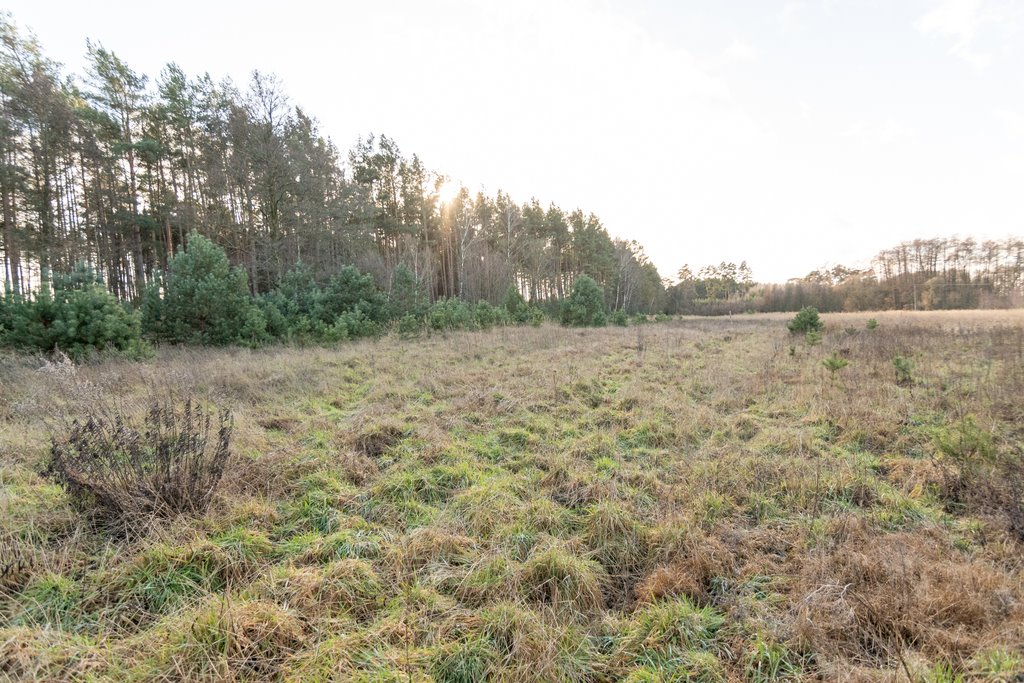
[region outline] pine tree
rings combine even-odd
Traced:
[[[388,305],[391,318],[396,319],[408,316],[419,318],[425,314],[428,308],[428,302],[423,284],[413,271],[404,264],[400,264],[393,273]]]
[[[137,295],[145,285],[146,265],[142,232],[142,226],[145,222],[140,215],[139,188],[139,156],[141,139],[139,135],[139,119],[147,99],[146,89],[147,77],[135,72],[115,54],[101,45],[88,42],[88,55],[90,62],[90,79],[94,88],[92,96],[102,114],[108,117],[109,127],[113,132],[111,150],[114,156],[124,158],[127,172],[124,176],[123,196],[119,199],[124,202],[127,215],[123,219],[130,237],[133,278],[131,290]]]
[[[191,232],[186,249],[180,249],[171,261],[167,273],[149,286],[143,300],[143,327],[149,337],[163,341],[215,345],[258,342],[265,333],[266,323],[250,296],[247,274],[239,268],[231,266],[224,251],[202,235]]]
[[[787,323],[787,327],[791,333],[819,333],[824,327],[824,323],[820,319],[818,310],[814,307],[807,306],[800,310],[794,318]]]
[[[607,322],[603,292],[595,280],[586,275],[580,275],[574,282],[572,291],[562,310],[562,324],[570,326],[605,326]]]
[[[320,310],[323,294],[318,285],[311,269],[300,260],[281,278],[276,290],[285,306],[284,313],[291,321],[302,317],[311,320],[320,318]]]
[[[139,315],[129,309],[108,291],[102,282],[88,266],[80,265],[68,275],[54,275],[52,287],[46,286],[35,296],[23,298],[5,294],[3,309],[0,313],[0,326],[7,329],[6,335],[0,330],[4,343],[15,347],[45,351],[61,350],[77,361],[95,353],[113,350],[138,354],[144,351],[141,341]]]
[[[512,321],[518,323],[523,323],[528,321],[530,316],[529,306],[515,285],[510,285],[504,298],[503,305]]]
[[[324,290],[321,305],[321,310],[327,321],[347,313],[359,310],[369,319],[377,323],[383,323],[387,317],[387,300],[377,287],[370,275],[361,273],[355,266],[345,266],[329,280]]]

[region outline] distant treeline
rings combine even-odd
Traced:
[[[1024,239],[1011,237],[1003,240],[978,242],[973,239],[941,238],[904,242],[875,256],[869,269],[860,270],[839,266],[813,271],[805,277],[791,280],[784,284],[755,284],[744,267],[727,264],[706,268],[695,276],[685,265],[678,275],[678,283],[667,288],[665,312],[710,315],[746,312],[789,312],[811,305],[824,312],[898,309],[925,310],[985,308],[1004,308],[1024,306]]]

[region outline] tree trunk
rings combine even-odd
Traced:
[[[13,197],[5,187],[2,198],[3,224],[3,239],[5,255],[5,263],[7,280],[15,294],[20,294],[21,290],[20,271],[20,255],[15,236],[15,214],[13,204]]]

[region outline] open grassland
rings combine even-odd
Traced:
[[[152,362],[63,366],[21,357],[0,357],[0,678],[23,680],[649,681],[898,680],[904,681],[1011,680],[1024,669],[1024,470],[1024,314],[1017,312],[828,315],[820,344],[787,334],[784,316],[744,316],[581,331],[548,326],[318,348],[258,351],[162,350]],[[42,478],[52,429],[115,397],[140,411],[152,396],[189,395],[233,409],[233,461],[204,518],[137,522],[126,535],[94,527],[59,487]],[[850,363],[831,374],[821,362],[834,353]],[[909,362],[899,376],[892,361],[897,356]]]

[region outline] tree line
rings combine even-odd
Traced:
[[[294,266],[301,262],[321,285],[346,266],[356,266],[386,291],[401,264],[424,283],[428,301],[452,298],[500,304],[511,284],[534,303],[563,301],[576,276],[586,272],[599,283],[609,307],[635,312],[657,310],[663,294],[662,280],[638,243],[612,239],[596,215],[537,202],[518,203],[501,190],[492,196],[452,187],[447,177],[427,169],[417,155],[407,156],[388,136],[366,136],[344,155],[320,131],[316,120],[290,101],[279,79],[256,71],[244,87],[206,75],[192,76],[170,63],[154,80],[136,71],[100,43],[88,42],[86,74],[73,76],[46,55],[36,39],[0,14],[0,240],[5,288],[17,295],[34,292],[86,262],[118,299],[138,305],[148,284],[156,281],[194,231],[210,239],[246,274],[253,297],[271,292]]]
[[[0,298],[0,345],[30,351],[62,351],[77,361],[103,352],[136,358],[151,355],[151,342],[211,346],[237,345],[255,347],[273,343],[320,344],[377,336],[393,331],[404,337],[417,337],[424,333],[487,329],[496,326],[542,324],[546,312],[526,301],[515,286],[510,286],[499,306],[481,300],[474,304],[453,297],[428,301],[426,283],[402,263],[395,269],[387,292],[380,289],[371,276],[350,265],[343,267],[324,283],[318,283],[310,268],[300,261],[287,272],[272,291],[253,297],[246,269],[231,264],[223,249],[195,232],[146,287],[137,308],[118,300],[92,268],[81,263],[69,274],[56,273],[34,296],[6,294]],[[580,325],[606,324],[603,293],[593,279],[581,274],[566,302],[565,311],[581,311],[582,319],[564,318],[565,324]]]
[[[872,259],[871,268],[859,269],[839,265],[815,270],[801,278],[794,278],[783,284],[756,284],[744,263],[739,266],[729,263],[706,267],[695,273],[687,265],[680,269],[676,283],[666,289],[665,312],[710,315],[746,312],[790,312],[810,306],[824,312],[885,310],[890,309],[927,310],[1018,307],[1024,305],[1024,239],[1015,237],[979,242],[972,238],[952,238],[914,239],[881,251]]]

